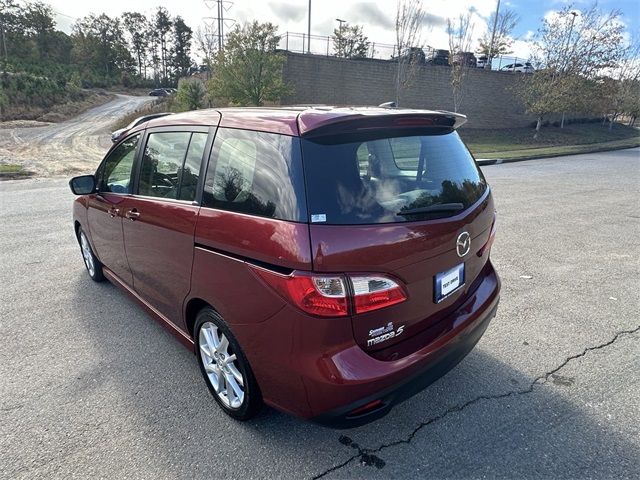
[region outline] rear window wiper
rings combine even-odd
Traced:
[[[403,210],[397,213],[397,215],[403,216],[423,214],[434,213],[449,212],[453,212],[458,211],[464,209],[464,205],[461,203],[442,203],[444,204],[439,204],[416,208]]]

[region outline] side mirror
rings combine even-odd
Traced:
[[[70,188],[73,194],[78,195],[84,195],[91,194],[96,192],[96,180],[94,175],[85,175],[72,178],[69,182]]]

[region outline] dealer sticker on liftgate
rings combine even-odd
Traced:
[[[447,271],[439,273],[435,275],[435,302],[439,303],[454,293],[464,285],[465,278],[464,271],[464,262]]]

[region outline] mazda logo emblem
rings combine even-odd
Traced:
[[[471,240],[470,235],[467,231],[463,232],[457,237],[456,246],[457,253],[459,257],[463,257],[470,252],[471,244]]]

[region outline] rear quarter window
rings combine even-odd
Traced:
[[[203,206],[265,217],[301,222],[307,222],[307,217],[300,149],[300,142],[298,138],[277,134],[225,128],[218,128],[207,170],[203,195]]]

